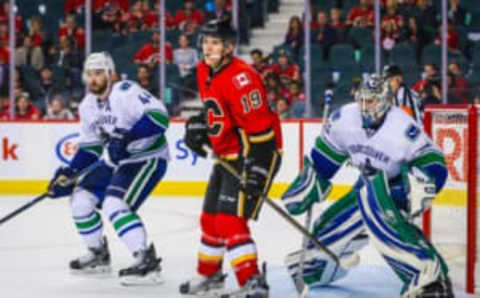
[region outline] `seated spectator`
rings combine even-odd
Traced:
[[[174,18],[174,22],[179,29],[186,33],[191,34],[195,32],[204,22],[205,18],[203,12],[195,7],[195,0],[184,0],[184,8],[178,10]]]
[[[43,31],[42,24],[42,22],[40,18],[36,16],[34,16],[33,18],[32,16],[30,30],[28,34],[28,36],[32,39],[33,43],[34,46],[42,48],[43,47],[43,43],[45,39],[45,35]]]
[[[424,66],[424,71],[422,74],[422,79],[415,83],[412,87],[412,88],[415,92],[419,93],[422,91],[428,80],[431,80],[438,77],[438,67],[434,64],[430,63],[426,63]]]
[[[459,53],[460,51],[460,46],[459,35],[458,33],[452,24],[451,20],[448,20],[447,33],[447,42],[448,50],[453,52],[455,53]],[[434,43],[440,46],[441,46],[442,40],[442,26],[440,25],[438,29],[438,33],[437,37]]]
[[[0,23],[7,24],[8,27],[9,17],[9,10],[10,4],[8,0],[4,0],[1,6],[0,7]],[[21,16],[17,13],[15,13],[15,32],[17,36],[21,36],[21,33],[23,29],[23,25],[22,24],[23,20]]]
[[[162,0],[157,0],[154,4],[154,8],[152,9],[149,8],[149,2],[147,1],[143,1],[144,20],[147,25],[150,29],[159,27],[158,26],[158,14],[160,2]],[[164,17],[165,21],[165,25],[167,29],[170,29],[176,26],[174,19],[167,10]]]
[[[271,71],[271,66],[267,64],[266,59],[263,54],[262,50],[261,50],[257,48],[255,49],[254,49],[250,52],[250,56],[252,61],[252,67],[257,70],[257,71],[261,76],[264,81],[266,81],[267,74],[268,75]]]
[[[459,25],[461,26],[466,25],[466,17],[467,13],[466,10],[460,2],[460,0],[449,0],[448,19],[452,20],[452,22],[455,26]],[[438,19],[441,19],[441,15],[440,18]]]
[[[47,106],[49,101],[54,95],[61,94],[65,91],[66,86],[60,82],[54,77],[52,69],[46,65],[40,72],[40,80],[35,90],[32,90],[33,94],[32,95],[35,100],[36,105],[40,107],[45,110]]]
[[[6,23],[0,23],[0,43],[4,46],[8,46],[9,44],[9,33],[8,24]]]
[[[297,16],[292,16],[289,21],[288,29],[286,34],[284,43],[287,45],[291,46],[294,50],[297,55],[299,52],[300,47],[303,45],[304,41],[304,32],[302,23],[299,17]]]
[[[59,40],[58,50],[55,51],[55,55],[53,55],[53,61],[52,61],[54,65],[62,67],[66,69],[72,70],[72,68],[78,71],[82,68],[82,53],[77,50],[66,36],[62,36]]]
[[[40,111],[36,108],[34,104],[30,101],[28,93],[22,93],[16,98],[15,119],[16,120],[39,120],[41,115]]]
[[[158,31],[154,31],[152,35],[152,40],[148,42],[139,49],[136,53],[134,57],[134,64],[147,64],[152,70],[160,61],[160,50],[159,46],[160,42],[160,35]],[[173,58],[173,52],[171,44],[167,42],[164,46],[165,48],[165,60],[167,63],[171,63]]]
[[[148,29],[148,25],[145,21],[145,12],[143,9],[143,1],[138,0],[134,2],[129,11],[121,15],[119,22],[121,23],[118,28],[122,27],[120,31],[121,31],[127,34],[130,32],[135,32],[139,30],[144,30]]]
[[[44,57],[42,49],[38,46],[34,46],[31,36],[25,36],[23,40],[23,46],[16,49],[15,58],[15,66],[30,66],[38,72],[44,65]]]
[[[277,63],[272,66],[272,71],[276,73],[279,77],[283,85],[288,86],[291,81],[300,81],[300,69],[298,65],[290,61],[288,54],[284,50],[280,50],[278,54],[278,59]]]
[[[287,101],[288,99],[288,104],[291,105],[298,102],[305,102],[306,98],[305,94],[301,88],[301,84],[297,81],[294,81],[290,83],[289,87]]]
[[[85,33],[84,29],[79,26],[77,26],[74,15],[67,15],[65,18],[65,22],[62,26],[61,24],[58,35],[59,39],[64,36],[68,38],[75,48],[82,50],[85,46]]]
[[[151,72],[148,66],[144,65],[139,65],[137,71],[137,81],[141,87],[142,87],[147,90],[152,94],[156,96],[158,95],[158,93],[157,82],[152,81],[151,76]]]
[[[412,17],[409,17],[406,25],[402,27],[400,35],[399,42],[411,42],[416,48],[416,53],[417,61],[421,61],[421,56],[423,49],[428,42],[428,37],[426,33],[423,28],[419,27],[416,18]]]
[[[396,4],[388,4],[387,7],[386,13],[383,17],[381,23],[382,28],[388,24],[389,24],[393,25],[391,26],[393,30],[394,35],[399,36],[401,30],[404,24],[404,20],[402,16],[397,12],[397,8]]]
[[[285,118],[289,118],[289,105],[287,99],[280,97],[276,102],[275,106],[275,110],[279,117],[283,119]]]
[[[391,51],[395,46],[400,37],[399,31],[397,29],[395,23],[391,22],[386,22],[382,27],[382,33],[381,40],[382,46],[385,51]]]
[[[362,27],[369,26],[373,26],[374,22],[374,10],[371,4],[368,0],[361,0],[358,6],[352,8],[349,13],[347,19],[347,25],[352,26],[358,26]]]
[[[206,8],[207,12],[206,16],[206,20],[219,19],[226,17],[231,17],[231,3],[227,3],[227,1],[225,0],[214,0],[213,2],[211,1],[206,3]]]
[[[419,0],[417,1],[417,5],[418,11],[416,17],[421,28],[422,27],[427,26],[432,28],[436,28],[438,26],[437,15],[435,8],[430,0]]]
[[[435,104],[441,104],[442,100],[441,81],[439,77],[431,77],[427,79],[423,87],[420,92],[420,95],[422,99],[423,106]]]
[[[65,15],[70,14],[81,14],[85,6],[85,0],[65,0],[64,3],[64,11]],[[92,1],[95,2],[95,1],[96,0]]]
[[[91,4],[93,5],[94,19],[94,28],[102,29],[113,28],[115,24],[117,24],[123,14],[127,13],[129,9],[129,0],[96,0]]]
[[[330,25],[331,27],[336,29],[339,30],[344,30],[346,26],[345,22],[342,21],[342,13],[341,9],[335,7],[331,9],[330,14],[330,20],[331,18]]]
[[[470,103],[469,96],[469,90],[470,86],[468,80],[464,76],[462,72],[458,63],[454,61],[448,65],[448,70],[452,77],[452,81],[449,86],[449,90],[454,97],[458,99],[458,103]]]
[[[10,100],[8,97],[4,96],[3,96],[1,97],[0,98],[0,121],[5,120],[9,120],[10,118]]]
[[[65,101],[62,96],[58,95],[55,95],[50,101],[47,108],[47,112],[42,119],[47,120],[72,120],[75,118],[74,117],[71,111],[65,107]]]
[[[316,20],[314,24],[315,32],[313,36],[314,42],[318,44],[323,46],[323,59],[327,61],[329,57],[329,53],[331,46],[332,46],[339,41],[336,30],[332,28],[328,22],[328,17],[326,13],[320,10],[317,14]]]
[[[174,57],[173,62],[178,66],[182,80],[182,84],[184,88],[183,96],[190,97],[195,97],[194,91],[196,90],[196,78],[195,69],[198,62],[198,55],[197,51],[189,46],[189,40],[187,34],[181,34],[179,37],[179,48],[175,49],[173,55]]]

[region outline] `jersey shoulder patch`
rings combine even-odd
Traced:
[[[127,91],[132,86],[132,82],[128,81],[124,81],[120,82],[120,90],[123,91]]]
[[[421,132],[421,129],[417,126],[413,124],[410,124],[407,128],[405,132],[406,137],[411,141],[415,141],[417,139]]]

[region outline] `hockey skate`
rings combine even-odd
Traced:
[[[218,297],[218,294],[222,291],[224,287],[224,283],[226,276],[219,271],[215,274],[211,276],[202,276],[200,275],[180,285],[179,290],[182,295],[207,296],[207,295],[215,297]]]
[[[160,261],[161,263],[161,258],[157,258],[154,246],[151,244],[147,250],[142,250],[134,253],[135,263],[131,266],[127,268],[120,270],[119,273],[120,283],[127,286],[132,285],[152,285],[161,283],[163,281],[160,274],[161,270]]]
[[[88,248],[89,250],[87,254],[70,262],[70,268],[72,273],[87,274],[102,274],[111,272],[110,259],[110,255],[106,238],[104,237],[102,241],[102,245],[98,248]]]
[[[236,291],[233,291],[229,293],[225,293],[219,296],[221,298],[269,298],[269,287],[266,280],[266,266],[264,263],[263,268],[263,273],[258,274],[251,277],[243,287]]]

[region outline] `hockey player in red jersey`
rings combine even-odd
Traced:
[[[205,196],[200,222],[202,234],[198,257],[197,277],[186,282],[179,287],[182,294],[195,295],[223,289],[225,276],[222,272],[222,264],[225,253],[235,273],[240,289],[236,297],[265,298],[269,296],[265,275],[258,270],[256,246],[249,231],[248,220],[257,218],[262,204],[262,195],[267,193],[280,164],[280,155],[282,139],[278,116],[270,110],[266,101],[265,90],[261,77],[250,65],[233,56],[236,32],[231,28],[229,19],[209,21],[202,29],[202,46],[204,58],[199,64],[197,70],[197,81],[204,112],[189,119],[186,124],[185,140],[188,147],[199,155],[206,157],[205,145],[211,147],[214,155],[226,162],[245,178],[240,182],[219,163],[214,164]]]

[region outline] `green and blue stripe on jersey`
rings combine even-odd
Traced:
[[[330,144],[326,140],[323,136],[318,136],[315,142],[315,145],[312,149],[311,156],[315,169],[320,176],[325,179],[330,179],[336,173],[343,163],[346,159],[347,161],[348,155],[340,152],[336,149]]]

